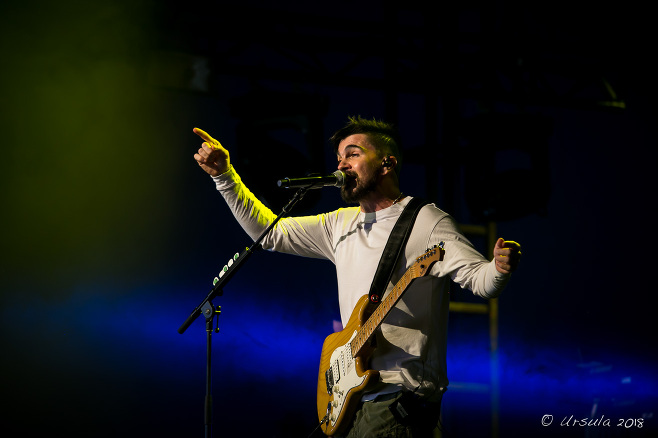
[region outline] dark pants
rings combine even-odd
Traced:
[[[398,392],[394,394],[383,396],[373,401],[362,403],[354,418],[353,424],[343,437],[348,438],[431,438],[438,423],[440,412],[440,403],[430,403],[414,398],[411,394]]]

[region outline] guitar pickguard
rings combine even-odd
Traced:
[[[334,427],[340,416],[347,398],[351,391],[364,383],[366,376],[359,376],[356,371],[355,362],[351,349],[351,342],[356,336],[358,332],[354,331],[349,341],[342,346],[335,349],[330,358],[330,366],[325,373],[325,378],[327,385],[327,392],[330,396],[330,406],[328,406],[328,420]]]

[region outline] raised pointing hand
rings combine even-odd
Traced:
[[[220,142],[216,140],[206,132],[198,128],[194,128],[192,131],[205,141],[194,156],[200,167],[211,176],[217,176],[226,172],[230,166],[230,153],[222,146]]]

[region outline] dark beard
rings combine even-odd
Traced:
[[[349,204],[357,204],[368,194],[375,191],[378,183],[376,175],[368,175],[366,179],[364,179],[362,184],[359,184],[359,182],[355,177],[348,174],[347,179],[344,186],[341,187],[341,196],[344,201]],[[357,186],[352,189],[345,188],[354,184]]]

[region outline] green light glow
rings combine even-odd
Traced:
[[[49,4],[42,2],[3,3],[0,17],[3,63],[1,82],[3,104],[0,131],[2,142],[1,185],[3,274],[23,285],[56,284],[65,288],[82,277],[101,274],[115,278],[126,271],[138,272],[147,260],[155,261],[162,252],[162,237],[171,225],[167,196],[171,196],[167,180],[155,176],[168,174],[178,157],[176,149],[183,150],[185,146],[168,139],[166,128],[158,125],[162,116],[162,96],[146,82],[151,28],[148,2],[117,1],[96,3],[70,1]]]

